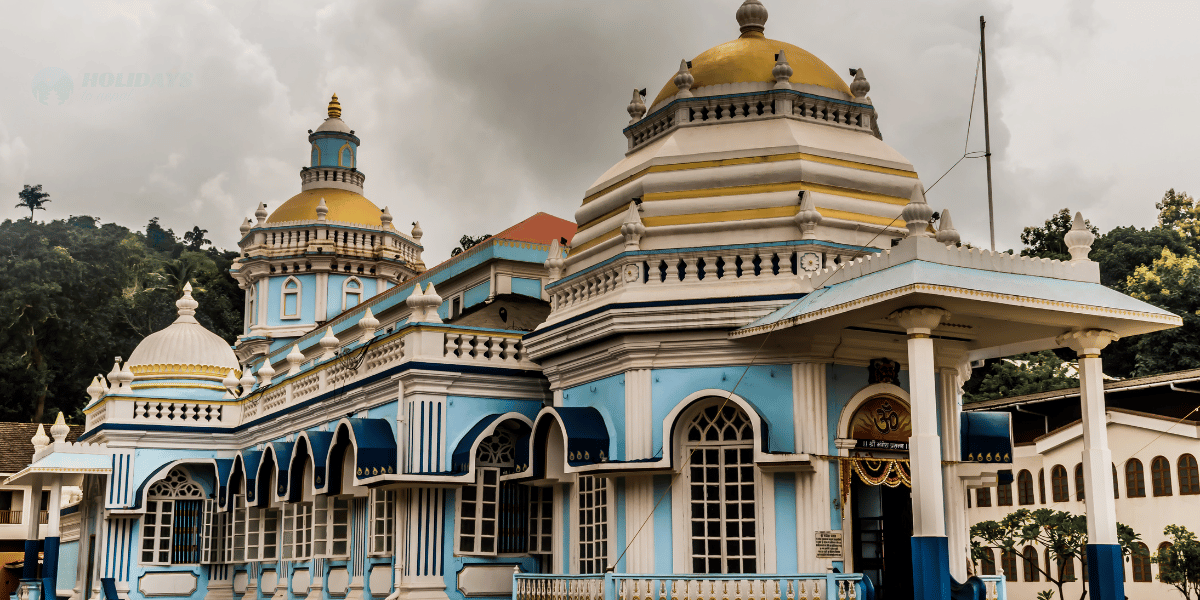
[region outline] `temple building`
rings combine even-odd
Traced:
[[[1004,411],[963,412],[960,388],[971,361],[1066,346],[1080,355],[1082,439],[1074,447],[1088,499],[1111,497],[1100,355],[1112,339],[1179,326],[1177,316],[1102,286],[1081,216],[1067,238],[1070,261],[1035,260],[963,246],[946,209],[936,214],[910,161],[884,142],[864,69],[855,68],[849,81],[804,49],[766,37],[767,10],[759,0],[745,0],[735,12],[738,37],[683,61],[653,98],[635,90],[627,107],[627,152],[582,193],[572,222],[539,212],[443,263],[425,269],[416,213],[410,235],[396,230],[391,212],[366,199],[357,165],[360,138],[344,123],[336,96],[310,143],[300,194],[242,224],[241,254],[230,273],[246,291],[246,329],[233,348],[198,324],[189,288],[179,300],[177,321],[147,338],[88,388],[85,431],[75,443],[40,435],[31,464],[6,481],[33,490],[80,486],[79,537],[65,542],[53,517],[41,541],[31,540],[25,574],[21,590],[28,597],[240,600],[758,598],[995,598],[1006,593],[1004,577],[975,572],[968,545],[968,491],[1005,484],[1014,462],[1011,415]],[[1124,597],[1112,503],[1087,503],[1092,598]]]

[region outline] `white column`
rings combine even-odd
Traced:
[[[914,526],[914,537],[946,537],[946,532],[942,464],[942,452],[937,419],[937,399],[935,381],[935,357],[931,332],[948,313],[944,309],[922,307],[899,310],[890,317],[908,332],[908,352],[912,426],[909,451],[910,455]]]
[[[797,573],[824,573],[830,565],[830,560],[817,559],[813,540],[815,531],[836,529],[831,522],[830,462],[822,459],[812,459],[813,472],[796,472]],[[796,453],[829,454],[826,378],[826,363],[799,363],[792,366],[793,390],[793,417]],[[786,569],[787,565],[776,565],[780,569]]]
[[[957,465],[943,465],[944,496],[946,505],[946,522],[951,575],[958,581],[965,581],[968,575],[969,549],[969,525],[966,504],[966,487],[958,475]],[[959,423],[961,419],[961,381],[958,369],[944,369],[939,372],[940,388],[940,412],[944,421],[941,429],[942,455],[946,460],[955,461],[960,460],[961,446]]]
[[[23,522],[26,527],[26,540],[39,540],[39,523],[40,519],[39,506],[42,488],[41,475],[33,475],[31,478],[31,485],[27,492],[22,506],[23,510],[22,516]]]
[[[61,537],[61,510],[60,506],[61,502],[61,477],[57,475],[50,477],[49,486],[49,495],[47,503],[48,520],[45,537]]]
[[[1119,336],[1109,330],[1092,330],[1072,331],[1058,338],[1058,343],[1069,347],[1078,353],[1084,447],[1082,454],[1089,545],[1114,545],[1118,543],[1111,473],[1112,458],[1107,439],[1103,377],[1100,351]]]
[[[651,408],[652,381],[650,369],[633,369],[625,372],[625,455],[624,460],[633,460],[653,457],[654,449],[652,445],[652,428],[650,406]]]
[[[655,549],[653,512],[655,502],[653,476],[645,475],[625,477],[625,510],[626,538],[629,542],[629,547],[625,557],[626,564],[625,571],[631,573],[654,573]],[[621,549],[615,547],[618,556]]]

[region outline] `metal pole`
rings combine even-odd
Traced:
[[[985,19],[981,15],[980,20],[980,46],[982,70],[983,103],[985,138],[985,153],[988,195],[988,204],[991,250],[996,252],[994,214],[991,160],[989,120],[986,69],[986,48],[984,39]]]

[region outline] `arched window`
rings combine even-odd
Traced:
[[[738,407],[727,404],[707,406],[697,413],[683,430],[687,455],[687,496],[690,500],[691,564],[693,573],[757,573],[756,505],[757,497],[753,459],[754,438],[751,422]]]
[[[302,289],[300,281],[293,277],[289,277],[283,284],[281,291],[280,318],[285,319],[296,319],[300,318],[301,303],[301,293]]]
[[[1074,565],[1074,559],[1070,558],[1062,559],[1058,559],[1058,565],[1060,580],[1064,582],[1071,582],[1076,580]]]
[[[342,293],[342,309],[343,311],[356,306],[360,303],[362,298],[363,288],[361,281],[356,277],[350,277],[343,282]]]
[[[1013,506],[1013,487],[1011,482],[1008,483],[1000,484],[997,487],[997,506]]]
[[[1137,542],[1133,548],[1131,557],[1134,582],[1152,582],[1153,580],[1151,569],[1151,558],[1148,547],[1143,543]]]
[[[984,555],[980,562],[980,574],[985,575],[995,575],[996,571],[995,556],[992,550],[993,549],[985,548],[983,550]]]
[[[976,505],[979,507],[991,507],[991,490],[987,487],[982,487],[975,490],[976,496]]]
[[[1084,472],[1082,463],[1078,463],[1075,469],[1074,475],[1076,494],[1076,500],[1081,501],[1085,500],[1085,495]]]
[[[515,467],[515,439],[512,433],[500,427],[491,435],[481,441],[476,451],[475,462],[476,482],[463,487],[460,494],[458,510],[459,519],[458,552],[462,554],[479,555],[495,555],[502,551],[509,551],[501,537],[515,532],[501,531],[513,512],[527,506],[527,494],[522,498],[517,497],[526,487],[518,484],[501,484],[500,476],[512,472]],[[517,517],[514,521],[524,523],[524,518]],[[518,550],[524,552],[523,544]],[[515,536],[524,539],[523,535]]]
[[[1038,480],[1039,500],[1041,504],[1046,504],[1046,497],[1045,476],[1044,467],[1043,469],[1039,469]]]
[[[1018,487],[1018,501],[1021,506],[1034,505],[1034,495],[1032,474],[1027,470],[1021,470],[1018,475],[1017,481]]]
[[[1038,582],[1040,579],[1040,574],[1038,570],[1038,557],[1035,549],[1031,546],[1026,546],[1023,551],[1023,556],[1024,582]]]
[[[310,165],[314,167],[320,165],[321,157],[321,153],[320,149],[318,145],[314,143],[312,146],[311,155],[311,161]]]
[[[1110,463],[1111,467],[1113,486],[1114,499],[1120,499],[1118,482],[1119,480],[1117,470],[1114,463]]]
[[[1190,454],[1185,454],[1179,457],[1177,465],[1179,479],[1180,495],[1191,495],[1200,494],[1200,470],[1198,467],[1196,458]]]
[[[1018,577],[1017,556],[1015,550],[1004,550],[1001,555],[1002,567],[1005,573],[1005,579],[1009,582],[1018,582]]]
[[[345,144],[339,149],[338,165],[342,167],[351,168],[355,166],[352,148],[349,144]]]
[[[1055,465],[1051,471],[1051,478],[1052,500],[1055,502],[1065,502],[1069,500],[1069,491],[1066,468],[1061,465]]]
[[[204,494],[199,485],[194,482],[181,469],[172,469],[166,478],[157,482],[148,490],[145,514],[142,523],[142,546],[141,563],[146,564],[194,564],[200,562],[201,532],[203,522]]]
[[[1138,498],[1145,497],[1146,493],[1143,463],[1139,460],[1134,458],[1127,461],[1125,468],[1126,480],[1126,494],[1128,498]]]
[[[1171,496],[1173,493],[1172,489],[1171,474],[1169,460],[1161,456],[1159,456],[1153,459],[1151,466],[1151,473],[1153,493],[1154,497],[1165,496]]]

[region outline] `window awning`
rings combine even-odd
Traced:
[[[292,456],[294,444],[286,442],[272,442],[267,447],[266,451],[273,454],[275,468],[276,470],[276,488],[275,493],[276,497],[282,497],[286,495],[288,491],[289,479],[288,474]]]
[[[313,487],[314,494],[318,487],[324,486],[326,476],[329,451],[333,438],[333,434],[328,432],[314,431],[303,431],[297,437],[290,459],[289,472],[296,468],[295,463],[302,457],[307,456],[312,462],[312,473],[313,481],[307,483]],[[297,491],[289,489],[288,494],[294,499],[297,495]]]
[[[244,493],[248,504],[257,504],[257,487],[256,483],[263,456],[263,451],[253,450],[242,450],[238,457],[241,461],[245,485]]]
[[[370,418],[351,418],[340,421],[334,440],[344,428],[348,431],[355,454],[355,478],[359,483],[368,484],[381,480],[376,478],[397,473],[397,443],[391,426],[387,420]],[[318,489],[327,489],[327,483],[323,486],[318,484]]]
[[[961,414],[960,429],[961,451],[961,461],[966,462],[993,463],[1011,463],[1013,454],[1011,414],[1007,412],[971,412]]]
[[[610,457],[610,442],[607,425],[600,411],[591,407],[546,407],[541,410],[533,424],[533,432],[529,439],[527,454],[529,463],[517,462],[515,478],[524,479],[541,479],[546,477],[546,468],[547,458],[548,438],[553,424],[557,424],[562,432],[564,453],[562,460],[566,471],[572,472],[576,469],[608,461]]]

